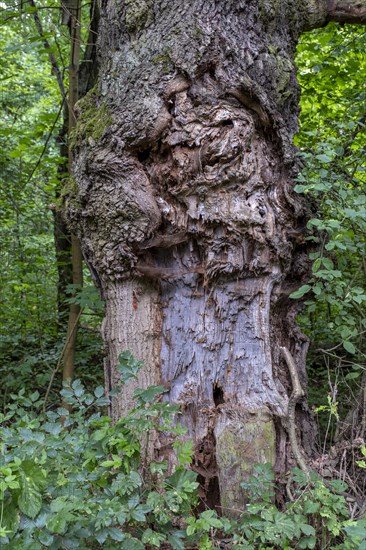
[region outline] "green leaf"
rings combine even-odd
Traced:
[[[107,529],[103,529],[95,532],[94,535],[99,544],[103,544],[106,540],[108,536],[109,532],[109,530]]]
[[[20,519],[19,514],[18,508],[16,504],[16,498],[14,494],[5,498],[3,502],[0,505],[3,504],[2,528],[3,526],[9,534],[16,532],[19,524]]]
[[[39,538],[40,543],[47,547],[51,546],[54,541],[54,536],[50,533],[44,530],[40,533]]]
[[[183,469],[177,469],[172,476],[166,480],[166,485],[174,488],[178,493],[184,489],[184,485],[187,481],[190,482],[196,482],[197,478],[197,474],[191,470]]]
[[[349,522],[349,523],[344,529],[349,536],[352,537],[358,538],[359,537],[363,542],[365,538],[366,526],[366,518],[360,520],[356,522]]]
[[[304,507],[303,509],[305,514],[313,514],[317,513],[320,509],[320,504],[319,502],[307,501],[304,503]]]
[[[20,511],[29,517],[33,519],[37,516],[41,509],[42,505],[42,496],[38,489],[38,487],[31,482],[24,480],[24,482],[20,494],[18,498],[18,504]]]
[[[119,355],[117,369],[120,374],[120,381],[124,384],[133,379],[137,381],[138,372],[143,365],[143,363],[135,358],[129,351],[124,351]]]
[[[316,155],[316,159],[323,163],[328,163],[332,162],[333,159],[329,156],[324,154],[318,154],[320,155]]]
[[[137,539],[132,537],[130,538],[125,538],[122,543],[121,548],[123,550],[145,550],[145,546]]]
[[[104,394],[104,388],[102,386],[98,386],[94,391],[94,395],[98,398],[102,397]]]
[[[162,542],[166,539],[165,535],[164,535],[153,530],[149,528],[144,531],[144,532],[141,539],[144,544],[149,544],[156,547],[160,548]]]
[[[345,492],[348,490],[348,486],[347,483],[342,480],[338,479],[334,479],[336,480],[331,480],[328,482],[329,484],[335,492],[340,493]]]
[[[343,346],[346,351],[351,354],[355,354],[356,353],[356,349],[353,343],[348,340],[344,340],[342,343]]]
[[[121,541],[125,539],[126,535],[119,529],[113,527],[108,529],[109,533],[109,534],[112,539],[116,541]]]
[[[165,387],[163,386],[151,386],[146,389],[141,389],[139,388],[135,390],[133,395],[135,399],[136,399],[138,403],[143,404],[151,403],[157,396],[167,391]]]
[[[66,518],[62,517],[60,514],[56,514],[48,519],[47,523],[47,527],[50,531],[54,533],[61,534],[65,531],[66,527]]]
[[[184,544],[185,532],[180,530],[176,531],[169,535],[167,540],[174,550],[184,550],[185,546]]]
[[[32,460],[25,460],[21,462],[21,468],[26,476],[26,480],[28,479],[30,483],[41,488],[46,485],[46,475],[42,468]]]
[[[309,549],[311,550],[315,548],[316,542],[316,537],[314,536],[311,536],[307,537],[302,537],[301,539],[298,543],[298,547],[302,549]]]
[[[311,290],[311,286],[307,284],[301,286],[298,290],[290,294],[290,298],[295,299],[301,298],[302,297],[308,292]]]
[[[352,371],[354,372],[347,373],[345,377],[346,380],[355,380],[359,378],[361,374],[360,372]]]
[[[310,525],[306,524],[301,524],[300,527],[301,531],[306,535],[311,536],[315,536],[316,533],[314,527]]]
[[[131,518],[138,522],[144,522],[146,518],[145,519],[146,514],[145,510],[141,507],[143,506],[139,506],[134,509],[130,512]]]

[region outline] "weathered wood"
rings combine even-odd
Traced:
[[[118,379],[114,368],[119,353],[127,348],[146,364],[139,383],[165,383],[168,400],[181,405],[180,417],[195,445],[195,469],[199,472],[210,504],[236,510],[244,505],[240,482],[256,462],[271,462],[283,472],[292,458],[279,419],[287,416],[292,387],[280,347],[290,349],[302,388],[306,389],[305,359],[307,342],[295,324],[296,306],[288,297],[290,288],[295,289],[307,276],[308,266],[303,236],[307,213],[305,204],[292,190],[297,165],[292,140],[297,128],[299,93],[293,57],[297,40],[303,30],[324,24],[329,16],[327,3],[314,1],[244,0],[142,0],[138,2],[106,0],[102,5],[99,44],[100,73],[98,86],[79,104],[80,120],[74,137],[76,162],[74,167],[78,188],[69,198],[68,218],[82,239],[84,254],[96,273],[108,306],[103,330],[107,351],[106,371],[109,388]],[[307,452],[312,450],[312,425],[304,400],[298,404],[296,417]],[[132,406],[133,385],[121,396],[113,398],[112,413],[117,418]]]

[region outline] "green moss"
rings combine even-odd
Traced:
[[[101,103],[100,102],[97,86],[95,87],[78,102],[77,106],[80,113],[78,117],[76,125],[70,136],[70,147],[73,148],[79,145],[88,138],[92,138],[96,142],[100,140],[102,137],[106,128],[111,125],[112,121],[109,109],[105,101]]]
[[[62,186],[61,190],[60,195],[56,202],[56,208],[63,209],[65,205],[66,199],[69,204],[79,206],[78,195],[78,185],[75,179],[71,176],[70,176],[62,181]]]
[[[164,69],[168,69],[172,63],[171,59],[170,50],[171,49],[167,48],[160,54],[158,54],[153,57],[152,58],[152,62],[155,64],[159,64],[161,63],[163,65]]]
[[[216,458],[220,472],[224,472],[223,487],[220,487],[221,497],[221,505],[225,508],[231,509],[243,507],[244,492],[240,485],[253,471],[254,465],[260,463],[275,463],[275,431],[273,421],[267,411],[258,411],[252,414],[247,412],[242,424],[228,424],[222,432],[217,436],[216,447]]]
[[[125,17],[126,27],[127,31],[131,33],[140,30],[153,21],[152,0],[125,0]]]
[[[198,40],[202,38],[204,35],[204,34],[203,30],[199,27],[198,26],[194,28],[193,33],[194,38],[198,39]]]

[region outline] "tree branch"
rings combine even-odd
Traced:
[[[345,1],[339,0],[328,0],[327,5],[327,21],[332,21],[341,23],[362,24],[366,24],[366,0],[349,0]]]
[[[304,25],[303,30],[309,30],[325,26],[329,22],[334,22],[356,24],[366,24],[366,0],[306,0],[306,16],[303,23]]]

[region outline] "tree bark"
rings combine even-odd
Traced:
[[[288,410],[292,375],[280,349],[287,348],[296,367],[299,386],[306,392],[305,362],[307,341],[295,324],[297,305],[287,297],[307,278],[308,266],[304,236],[307,214],[306,204],[291,191],[297,168],[293,138],[297,130],[299,91],[293,57],[298,38],[303,30],[326,24],[332,15],[327,2],[291,0],[284,1],[214,0],[103,1],[99,39],[100,72],[98,84],[79,105],[79,120],[74,138],[77,191],[69,196],[67,216],[82,241],[84,255],[99,280],[107,308],[103,331],[107,349],[106,374],[108,389],[118,380],[115,367],[119,353],[127,348],[146,363],[139,384],[165,383],[168,401],[181,405],[180,421],[195,444],[194,466],[206,490],[207,503],[229,510],[243,507],[243,495],[240,484],[256,462],[270,462],[283,472],[295,458],[287,433],[298,434],[298,441],[310,455],[314,451],[313,426],[304,397],[295,403],[298,431],[289,426]],[[117,419],[132,406],[134,385],[130,385],[122,396],[112,398],[112,415]]]

